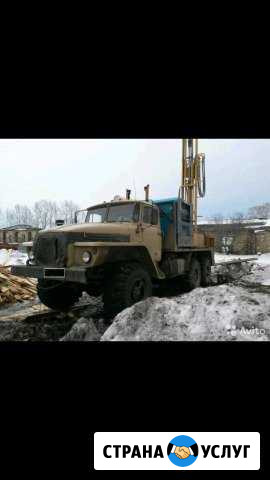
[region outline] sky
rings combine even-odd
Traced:
[[[17,139],[0,139],[0,208],[12,207],[17,203],[31,206],[36,201],[43,199],[58,201],[72,200],[82,208],[107,200],[111,200],[116,195],[125,195],[126,188],[130,188],[137,199],[144,198],[144,186],[150,183],[150,198],[154,199],[177,196],[181,177],[181,139]],[[199,216],[210,216],[219,213],[225,216],[241,211],[246,212],[249,207],[266,202],[270,202],[270,139],[199,139],[199,151],[206,154],[206,197],[199,200]]]

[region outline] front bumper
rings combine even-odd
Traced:
[[[46,267],[30,265],[26,266],[18,266],[11,266],[11,273],[14,275],[33,278],[49,280],[56,280],[60,281],[81,283],[86,284],[87,282],[87,269],[84,267],[72,267],[66,268]]]

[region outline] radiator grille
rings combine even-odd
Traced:
[[[36,262],[41,265],[56,266],[65,266],[66,260],[66,256],[67,244],[65,236],[57,236],[54,234],[53,236],[45,235],[41,235],[37,237],[34,247],[34,253]]]
[[[70,243],[79,242],[128,242],[130,238],[129,235],[109,234],[85,234],[84,232],[50,233],[46,233],[38,234],[34,243],[33,249],[36,262],[38,265],[62,267],[66,266],[67,258],[67,248]]]

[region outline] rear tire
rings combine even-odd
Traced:
[[[48,307],[54,310],[61,311],[66,311],[74,305],[79,299],[81,295],[82,291],[77,287],[73,285],[60,282],[43,280],[42,278],[38,280],[37,290],[38,296],[41,302]]]
[[[211,261],[209,257],[205,257],[207,258],[203,258],[201,262],[201,274],[202,272],[201,279],[201,285],[205,287],[211,285]]]
[[[186,283],[188,287],[188,288],[193,289],[198,288],[201,284],[202,273],[201,266],[200,262],[195,258],[192,258],[190,266],[189,271],[186,278]]]
[[[147,271],[140,265],[133,263],[129,264],[118,266],[116,271],[106,280],[103,297],[104,307],[106,312],[114,315],[138,302],[152,295],[152,283],[151,278]]]

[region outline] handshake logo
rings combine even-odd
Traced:
[[[169,458],[172,463],[176,465],[181,467],[185,467],[190,465],[195,462],[198,456],[198,446],[196,442],[190,437],[182,435],[172,439],[167,448],[167,453]]]

